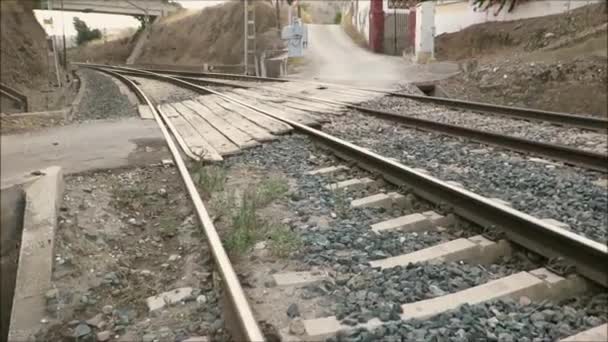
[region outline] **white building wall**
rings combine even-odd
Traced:
[[[355,8],[356,13],[353,14],[353,24],[361,34],[363,34],[367,42],[369,43],[370,19],[371,0],[355,0],[353,1],[358,4]]]
[[[508,13],[506,7],[495,17],[494,12],[499,7],[495,6],[485,11],[475,12],[469,1],[453,1],[441,3],[437,3],[435,21],[436,35],[459,31],[471,25],[492,21],[508,21],[542,16],[556,14],[564,12],[587,5],[600,2],[602,0],[545,0],[541,1],[531,1],[518,4],[512,12]]]

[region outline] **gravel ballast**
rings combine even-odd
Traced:
[[[594,152],[607,154],[608,142],[605,134],[576,128],[556,126],[545,122],[531,122],[488,114],[479,114],[474,112],[462,110],[454,110],[443,106],[425,103],[410,99],[390,96],[387,96],[368,102],[363,106],[377,109],[393,111],[402,115],[444,123],[519,137],[530,140],[569,146]]]
[[[453,263],[434,265],[424,263],[384,270],[374,269],[369,266],[369,261],[408,253],[462,237],[468,237],[476,234],[476,230],[462,222],[444,231],[430,231],[419,233],[408,233],[399,231],[376,234],[370,228],[371,224],[406,214],[433,209],[429,204],[408,194],[412,203],[404,209],[389,210],[375,209],[349,209],[343,213],[341,201],[349,205],[352,199],[369,195],[378,192],[365,190],[347,191],[339,196],[324,186],[340,180],[373,176],[354,168],[334,177],[306,175],[309,171],[341,163],[313,145],[306,136],[292,135],[262,147],[244,151],[241,155],[227,158],[227,167],[259,167],[270,172],[275,168],[296,182],[288,201],[289,211],[296,214],[296,218],[289,222],[290,227],[300,235],[303,247],[294,257],[310,266],[330,270],[334,280],[308,286],[303,298],[326,296],[335,304],[332,310],[345,324],[355,324],[377,317],[384,321],[399,319],[399,305],[461,290],[520,271],[536,267],[524,257],[517,257],[501,260],[496,264],[485,267],[473,264]],[[384,191],[399,191],[388,186],[384,186]]]
[[[608,320],[605,308],[608,303],[608,296],[604,294],[566,300],[559,303],[543,302],[524,305],[512,300],[493,301],[473,306],[465,305],[455,310],[424,320],[414,320],[390,322],[372,331],[358,329],[342,333],[326,340],[332,342],[378,341],[448,341],[454,342],[485,341],[512,342],[554,341],[602,324]]]
[[[80,121],[86,120],[105,119],[125,117],[134,117],[138,115],[135,105],[130,102],[126,96],[122,94],[119,88],[110,77],[100,72],[91,70],[83,67],[80,71],[80,76],[86,78],[86,88],[82,99],[79,105],[74,119]]]
[[[305,247],[300,258],[307,264],[317,266],[331,266],[339,273],[360,272],[369,261],[407,253],[461,237],[468,237],[474,235],[475,231],[464,228],[466,224],[459,224],[444,232],[434,231],[419,233],[389,232],[381,234],[374,233],[370,228],[372,224],[407,214],[429,210],[430,204],[420,201],[409,194],[412,204],[404,209],[387,210],[374,208],[358,209],[350,209],[350,203],[352,199],[376,193],[362,190],[337,193],[324,187],[340,178],[306,175],[306,172],[328,166],[341,164],[326,152],[317,149],[307,137],[300,135],[291,135],[261,147],[244,151],[241,155],[231,157],[226,160],[228,167],[235,165],[259,167],[265,170],[279,169],[288,177],[296,180],[296,188],[290,197],[288,205],[290,212],[296,213],[297,217],[289,223],[292,229],[300,233]],[[342,178],[374,177],[370,175],[351,170]],[[384,191],[399,191],[386,186]]]
[[[183,88],[167,82],[141,77],[129,77],[137,82],[145,93],[158,103],[170,103],[193,99],[201,95],[201,94],[191,90]]]
[[[540,218],[552,218],[565,223],[575,232],[600,242],[606,242],[606,209],[608,205],[608,196],[606,189],[594,183],[606,176],[600,173],[581,169],[530,161],[520,154],[493,148],[461,139],[406,128],[389,121],[376,118],[355,112],[345,117],[334,119],[332,123],[324,125],[324,130],[329,133],[375,151],[384,156],[395,158],[407,166],[426,169],[434,176],[445,181],[450,180],[460,182],[469,190],[488,197],[496,197],[509,202],[517,209]]]
[[[332,295],[337,303],[336,316],[345,324],[354,325],[358,322],[365,322],[374,317],[378,317],[381,321],[400,320],[401,305],[445,295],[483,284],[489,281],[507,276],[519,271],[531,269],[537,267],[520,254],[515,257],[503,258],[496,263],[485,267],[480,265],[455,262],[436,264],[422,263],[410,264],[405,267],[399,266],[383,270],[368,268],[357,274],[341,275],[336,279],[337,286]]]

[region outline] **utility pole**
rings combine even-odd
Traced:
[[[54,25],[52,25],[52,28],[53,34],[51,37],[52,46],[54,62],[56,74],[57,85],[61,88],[62,84],[59,69],[57,53],[57,48],[54,36]],[[53,11],[52,0],[48,0],[48,11]]]
[[[248,0],[244,0],[243,2],[244,6],[243,10],[244,14],[244,59],[243,57],[244,65],[244,72],[247,76],[248,72],[248,15],[247,11],[248,7]]]
[[[68,68],[67,61],[67,50],[66,41],[65,26],[65,22],[63,14],[64,12],[64,2],[65,1],[61,0],[62,18],[62,24],[63,32],[62,30],[63,46],[63,65],[65,70],[69,69]]]
[[[249,74],[249,61],[253,61],[257,74],[258,68],[256,52],[256,43],[255,38],[256,38],[255,15],[255,9],[254,5],[247,0],[244,0],[244,18],[245,22],[244,35],[244,52],[245,74]]]

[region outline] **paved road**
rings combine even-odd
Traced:
[[[305,58],[308,64],[303,67],[301,72],[293,76],[299,78],[313,78],[323,81],[362,86],[379,87],[389,87],[399,82],[427,81],[444,78],[459,70],[456,64],[443,62],[426,65],[416,65],[402,57],[377,54],[371,52],[356,45],[339,25],[328,25],[308,24],[309,45],[305,52]]]
[[[62,166],[64,174],[97,169],[113,168],[131,165],[144,165],[159,162],[161,158],[167,158],[168,154],[162,134],[154,120],[142,120],[138,118],[129,118],[120,120],[108,121],[98,121],[61,127],[52,128],[44,131],[17,135],[8,135],[0,137],[1,147],[1,163],[2,187],[17,183],[21,180],[24,173],[54,165]]]

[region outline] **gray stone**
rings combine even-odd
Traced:
[[[86,324],[81,323],[77,325],[74,330],[73,335],[76,338],[81,339],[88,335],[92,333],[92,331],[90,327]]]
[[[104,306],[103,306],[102,310],[103,314],[107,315],[111,315],[113,310],[113,306],[111,305],[106,305]]]
[[[294,318],[300,316],[299,308],[298,307],[296,303],[293,303],[289,305],[287,311],[287,316],[291,318]]]
[[[142,338],[142,342],[155,342],[157,339],[157,335],[148,333],[146,334],[144,334]]]
[[[305,333],[305,327],[303,322],[301,318],[296,318],[292,320],[291,320],[289,324],[289,332],[294,335],[298,336],[306,334]]]
[[[109,340],[111,336],[111,332],[106,330],[107,331],[102,331],[97,333],[96,338],[97,336],[97,341],[102,342],[108,341]]]

